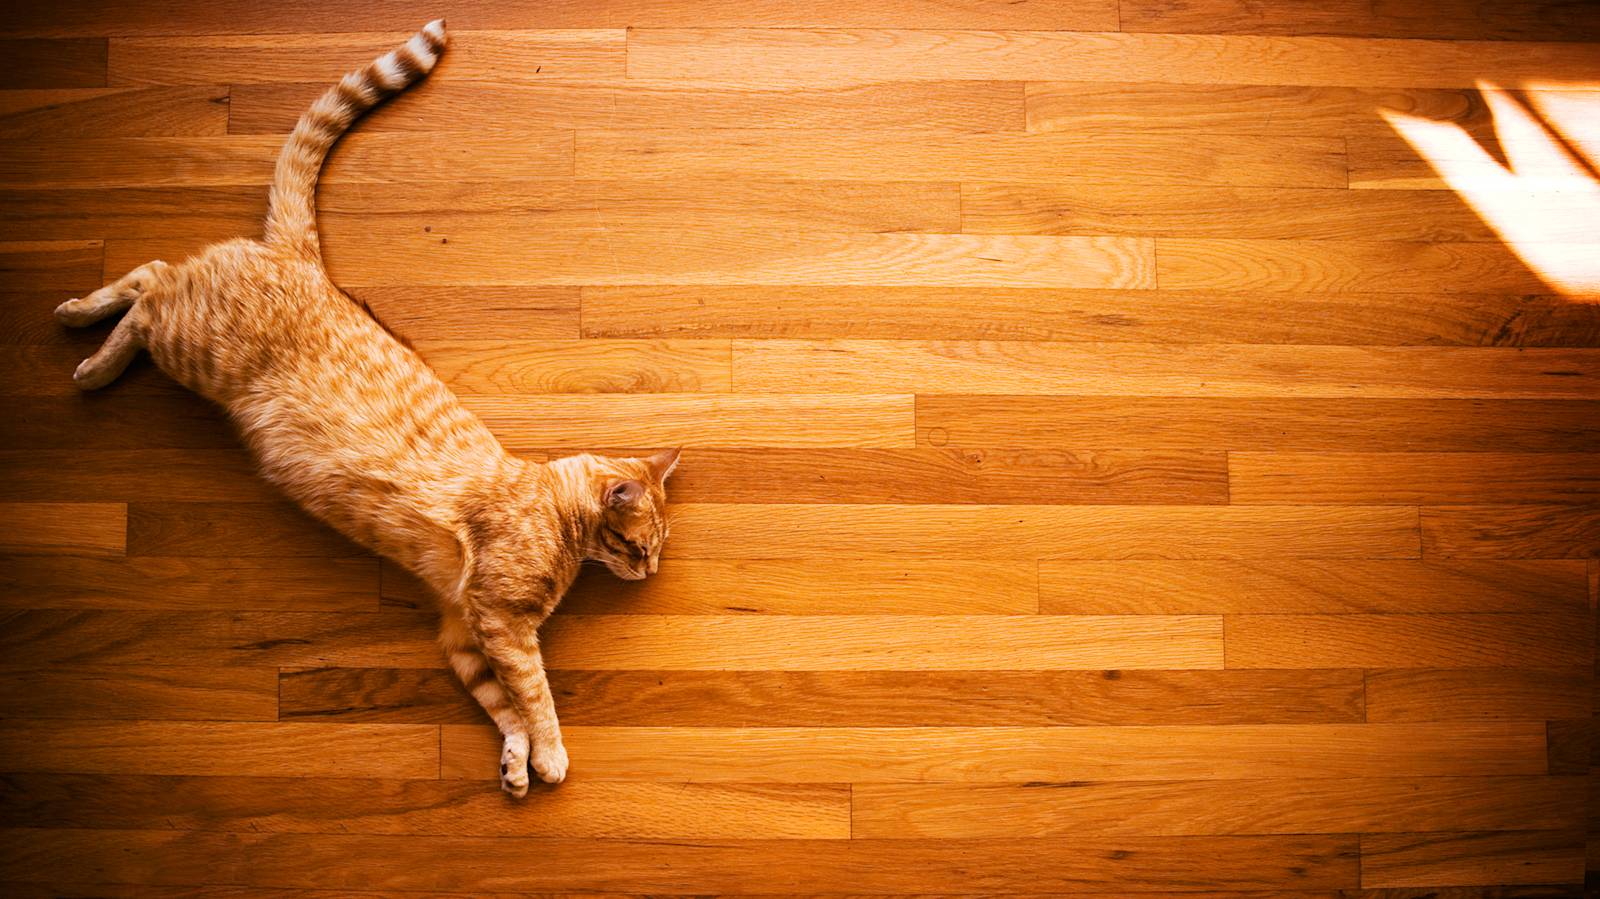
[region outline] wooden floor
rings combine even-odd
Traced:
[[[9,10],[0,108],[0,893],[17,896],[330,896],[362,891],[429,893],[1194,893],[1232,897],[1571,896],[1600,879],[1592,734],[1600,515],[1600,308],[1555,296],[1377,115],[1380,105],[1453,122],[1490,141],[1492,125],[1475,82],[1600,90],[1600,6],[1556,0],[774,0],[385,0],[381,2],[66,0]],[[576,449],[686,447],[673,492],[681,506],[660,576],[638,585],[587,574],[545,634],[574,768],[568,782],[515,803],[498,792],[493,728],[443,667],[420,586],[295,512],[259,482],[221,416],[143,363],[103,395],[78,396],[69,374],[106,332],[64,333],[48,310],[140,263],[257,229],[276,147],[320,87],[442,13],[453,45],[432,79],[360,124],[325,171],[321,218],[332,277],[402,331],[511,448],[536,459]],[[1548,213],[1580,244],[1600,237],[1554,195]]]

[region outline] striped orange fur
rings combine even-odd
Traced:
[[[277,160],[263,239],[228,240],[176,265],[153,260],[90,295],[62,303],[57,319],[74,327],[126,312],[101,349],[79,366],[74,378],[84,390],[107,385],[145,348],[163,372],[227,409],[266,476],[309,511],[367,547],[415,571],[440,598],[441,643],[452,668],[504,735],[501,786],[518,797],[528,790],[530,769],[548,783],[564,779],[568,762],[539,652],[536,629],[557,604],[585,560],[599,560],[619,576],[635,580],[654,572],[667,531],[664,484],[677,458],[676,450],[641,459],[582,455],[535,464],[511,456],[412,350],[330,282],[322,264],[313,195],[321,166],[332,146],[362,112],[428,74],[446,47],[443,21],[434,21],[401,46],[347,76],[321,96],[300,119]]]

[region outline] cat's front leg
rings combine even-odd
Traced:
[[[548,783],[561,783],[565,778],[569,764],[542,659],[533,629],[522,623],[489,620],[480,623],[477,628],[480,646],[528,728],[528,765],[541,780]]]

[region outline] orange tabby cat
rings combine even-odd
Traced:
[[[432,22],[402,46],[348,76],[318,99],[300,119],[277,160],[264,239],[223,242],[178,265],[153,261],[88,296],[63,303],[55,312],[63,324],[81,326],[127,311],[101,349],[79,366],[74,379],[85,390],[107,385],[143,347],[165,373],[227,409],[268,478],[318,518],[420,576],[441,599],[441,642],[453,669],[504,734],[501,787],[518,797],[527,793],[530,767],[544,782],[561,782],[569,766],[536,638],[536,628],[550,614],[586,559],[599,560],[620,577],[637,580],[655,572],[667,528],[664,484],[678,458],[675,450],[640,459],[581,455],[538,465],[513,458],[418,357],[333,284],[323,269],[315,220],[314,190],[320,168],[332,145],[361,113],[430,72],[446,45],[443,21]]]

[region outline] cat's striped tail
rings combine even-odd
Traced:
[[[319,172],[332,146],[359,116],[390,95],[405,88],[430,73],[447,44],[444,22],[441,18],[429,23],[405,44],[351,73],[317,99],[298,121],[277,159],[265,227],[267,242],[290,245],[296,252],[316,258],[320,253],[315,216],[315,191]]]

